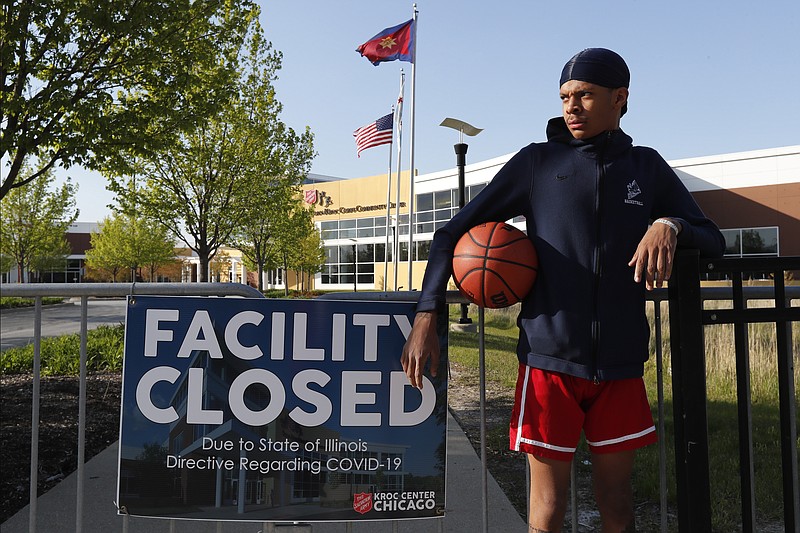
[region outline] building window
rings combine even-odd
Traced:
[[[429,257],[431,242],[430,240],[415,242],[416,253],[415,260],[420,261],[427,261]]]
[[[266,271],[267,281],[267,285],[274,287],[282,287],[284,284],[284,272],[282,268],[273,269]]]
[[[472,185],[468,187],[466,193],[467,201],[471,201],[473,199],[485,188],[488,183],[482,183],[480,184]]]
[[[357,284],[374,284],[374,269],[375,263],[383,263],[386,250],[385,243],[368,244],[325,246],[326,262],[321,273],[321,285],[335,285],[340,284],[353,285],[356,268],[358,273]],[[391,249],[389,255],[388,260],[391,260]]]
[[[386,216],[346,219],[335,221],[324,221],[319,223],[319,228],[323,241],[328,241],[338,239],[361,238],[381,237],[386,236],[387,227]],[[401,234],[407,234],[407,227],[402,229],[403,224],[408,225],[408,215],[400,215]],[[392,235],[393,228],[389,227],[389,234]]]
[[[745,228],[721,230],[726,242],[725,257],[777,257],[779,253],[779,233],[777,227],[761,227],[759,228]],[[772,272],[760,271],[742,272],[743,279],[769,279]]]
[[[774,256],[779,256],[778,239],[778,227],[763,227],[761,228],[751,228],[729,229],[721,230],[726,242],[725,256],[731,257]]]
[[[344,239],[345,238],[355,238],[357,235],[357,219],[350,219],[346,220],[339,220],[339,233],[338,238]]]
[[[415,234],[432,233],[439,229],[459,211],[458,203],[458,188],[416,195],[416,208],[415,217],[416,223]],[[465,202],[469,202],[483,190],[487,184],[483,183],[465,187]]]
[[[333,221],[324,221],[320,223],[320,230],[322,241],[327,240],[334,239],[338,238],[338,230],[339,220]]]

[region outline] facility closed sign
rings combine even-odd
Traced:
[[[442,357],[437,378],[429,378],[421,391],[410,386],[399,364],[400,354],[413,320],[413,302],[383,302],[130,296],[126,320],[118,488],[119,512],[140,516],[186,519],[252,521],[344,521],[443,517],[445,499],[446,357]],[[446,355],[446,330],[442,328],[442,349]]]

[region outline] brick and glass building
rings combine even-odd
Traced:
[[[416,176],[414,186],[414,229],[412,243],[409,247],[409,173],[401,175],[399,211],[396,205],[396,182],[390,183],[391,205],[387,213],[387,179],[386,174],[362,178],[304,184],[304,197],[314,210],[314,219],[324,242],[327,260],[325,267],[314,279],[314,288],[333,290],[408,290],[409,248],[412,252],[411,273],[411,289],[420,289],[433,233],[458,211],[458,169],[453,169]],[[800,145],[787,147],[676,160],[669,162],[707,215],[719,225],[727,241],[726,255],[738,257],[768,257],[800,255]],[[465,171],[466,201],[478,194],[513,154],[467,165]],[[511,222],[524,230],[524,220],[515,220]]]

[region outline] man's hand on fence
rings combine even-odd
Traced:
[[[437,312],[420,312],[416,314],[412,329],[402,351],[401,362],[402,367],[410,382],[415,388],[422,389],[423,383],[423,373],[426,362],[430,358],[430,370],[431,376],[435,377],[438,369],[440,352],[438,335],[436,330],[437,318]]]
[[[659,219],[663,223],[653,223],[644,235],[628,265],[634,267],[634,279],[637,283],[642,281],[643,273],[646,289],[651,290],[655,287],[661,288],[664,281],[670,278],[677,241],[677,235],[681,229],[677,222],[667,219]]]

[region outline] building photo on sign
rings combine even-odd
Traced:
[[[307,521],[389,520],[442,517],[445,503],[446,425],[446,372],[442,370],[420,390],[411,387],[399,364],[400,354],[414,316],[413,302],[308,301],[240,298],[230,299],[130,296],[126,319],[118,487],[119,512],[137,516],[208,520]],[[441,345],[446,355],[446,332],[441,332]]]

